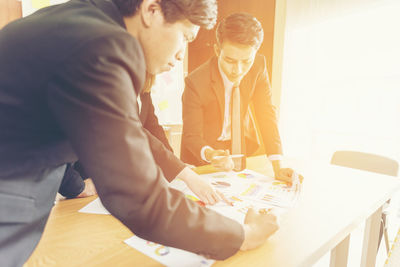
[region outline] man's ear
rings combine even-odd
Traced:
[[[214,51],[217,57],[219,57],[221,51],[220,48],[218,44],[214,44]]]
[[[141,19],[145,27],[149,27],[154,23],[156,19],[160,19],[156,17],[162,15],[163,16],[161,9],[160,2],[159,0],[143,0],[143,1],[139,8]]]

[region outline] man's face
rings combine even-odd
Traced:
[[[215,46],[215,51],[218,58],[218,62],[220,67],[229,80],[234,83],[239,83],[243,77],[247,74],[253,64],[257,50],[255,47],[248,45],[244,45],[228,41],[224,41],[220,46]]]
[[[183,60],[187,43],[194,40],[199,30],[199,26],[193,24],[188,20],[183,20],[173,23],[166,23],[162,15],[156,20],[147,33],[141,41],[147,65],[147,71],[152,74],[156,74],[170,70],[176,65],[177,61]]]

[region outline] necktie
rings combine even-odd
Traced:
[[[231,148],[232,154],[243,154],[242,141],[241,117],[240,90],[238,86],[234,86],[232,89],[232,107],[231,124],[232,150]],[[235,166],[234,170],[241,170],[245,168],[244,164],[245,160],[244,157],[232,158]]]

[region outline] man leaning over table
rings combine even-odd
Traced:
[[[65,164],[79,159],[88,176],[92,178],[104,206],[117,218],[138,236],[151,241],[183,249],[220,260],[230,257],[240,249],[246,250],[261,246],[278,228],[275,215],[270,214],[259,214],[250,209],[243,225],[187,200],[181,192],[169,188],[161,171],[156,165],[150,149],[152,140],[143,129],[139,118],[136,98],[142,88],[146,70],[153,74],[170,70],[178,60],[182,60],[186,44],[196,37],[199,27],[212,28],[216,19],[216,1],[212,0],[72,0],[66,3],[42,9],[30,16],[14,21],[0,30],[0,266],[22,266],[33,251],[41,236],[65,170]]]
[[[229,204],[231,204],[220,191],[214,188],[208,181],[197,174],[183,163],[180,159],[175,156],[164,131],[157,118],[151,96],[151,89],[155,81],[155,76],[146,72],[146,79],[142,91],[137,99],[138,103],[139,117],[148,138],[151,139],[150,144],[150,148],[156,164],[161,170],[165,178],[170,182],[176,178],[183,180],[186,184],[205,205],[213,205],[222,200]],[[79,161],[74,163],[68,164],[58,192],[67,198],[82,197],[87,197],[96,194],[95,186],[84,170]]]
[[[202,165],[210,163],[220,169],[230,171],[234,166],[232,159],[228,155],[234,150],[232,138],[233,124],[236,120],[241,122],[240,130],[242,134],[240,138],[242,153],[248,156],[255,152],[259,145],[257,139],[254,121],[249,110],[253,104],[255,118],[259,126],[266,154],[271,161],[276,178],[288,182],[292,181],[293,169],[281,167],[282,150],[275,109],[271,102],[271,93],[264,55],[257,54],[263,40],[263,30],[259,21],[252,15],[245,13],[235,13],[222,20],[218,25],[216,31],[216,37],[217,43],[213,46],[216,55],[188,75],[185,81],[186,86],[182,98],[182,108],[183,128],[181,150],[181,159],[185,162],[195,165]],[[233,120],[233,91],[237,87],[240,93],[240,115]]]

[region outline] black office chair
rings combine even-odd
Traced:
[[[336,151],[333,155],[331,159],[331,164],[362,170],[388,175],[396,177],[398,176],[399,165],[397,161],[383,156],[373,154],[354,151]],[[387,212],[383,211],[382,213],[381,226],[379,238],[379,244],[380,244],[382,238],[382,234],[384,234],[385,238],[386,251],[389,252],[389,243],[387,229]],[[389,204],[390,200],[387,203]]]

